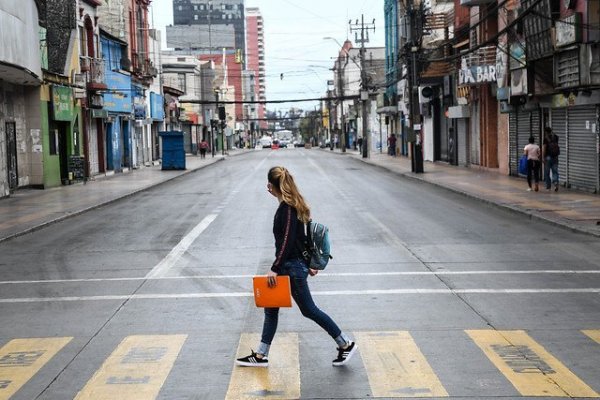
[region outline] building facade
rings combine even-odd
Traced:
[[[255,95],[252,101],[266,101],[265,53],[264,32],[264,25],[263,18],[258,8],[246,8],[246,26],[247,60],[246,69],[250,71],[254,74],[253,85],[254,85],[253,92]],[[257,117],[260,121],[259,125],[261,129],[266,129],[267,125],[265,119],[265,103],[259,104],[251,104],[251,107],[256,109]]]
[[[0,24],[3,34],[0,40],[0,197],[7,196],[20,187],[31,185],[43,185],[43,146],[40,93],[40,87],[42,83],[42,64],[47,62],[47,53],[45,49],[45,43],[40,41],[40,33],[46,34],[45,5],[31,1],[17,2],[1,2],[0,7]]]

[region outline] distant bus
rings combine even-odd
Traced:
[[[281,130],[275,132],[274,137],[280,140],[287,140],[291,141],[293,138],[293,134],[291,130]]]

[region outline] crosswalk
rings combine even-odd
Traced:
[[[589,385],[568,368],[573,360],[563,362],[527,332],[522,330],[486,330],[464,330],[465,336],[480,350],[491,366],[513,386],[517,397],[560,397],[599,398],[599,379]],[[413,334],[408,331],[361,331],[353,333],[359,345],[359,352],[347,368],[361,372],[357,376],[365,376],[370,398],[453,397],[453,392],[444,386],[444,380],[431,364],[427,354],[421,350]],[[164,385],[169,383],[169,376],[184,348],[188,334],[170,335],[135,335],[125,337],[73,398],[80,400],[110,399],[145,400],[158,398]],[[269,358],[270,368],[227,367],[225,373],[230,372],[229,384],[222,392],[225,399],[294,399],[303,397],[303,385],[311,385],[303,380],[301,338],[297,333],[281,332],[277,336]],[[0,347],[0,400],[10,399],[47,364],[70,344],[74,337],[53,337],[49,338],[19,338],[10,340]],[[259,342],[260,335],[256,333],[241,333],[236,356],[242,356]],[[596,353],[590,357],[599,357],[600,329],[576,332]],[[336,397],[334,393],[326,393],[329,387],[323,387],[322,397]],[[600,370],[599,364],[591,375],[597,375]],[[467,383],[468,377],[461,377]]]

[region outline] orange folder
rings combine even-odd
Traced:
[[[267,276],[257,276],[253,277],[253,287],[255,303],[257,307],[275,308],[278,307],[291,307],[291,293],[289,276],[276,276],[277,285],[269,288],[268,283]]]

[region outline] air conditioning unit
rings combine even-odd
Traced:
[[[510,94],[512,96],[520,96],[528,94],[527,79],[527,71],[526,67],[521,69],[518,69],[511,71],[511,75]]]

